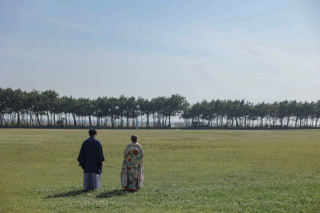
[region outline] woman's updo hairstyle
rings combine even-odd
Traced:
[[[137,138],[138,139],[136,135],[132,135],[131,138],[132,142],[137,142]]]

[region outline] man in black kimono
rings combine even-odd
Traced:
[[[100,141],[95,138],[97,134],[96,130],[90,128],[89,132],[90,138],[84,141],[81,148],[80,153],[78,157],[79,166],[83,168],[84,172],[84,190],[92,190],[99,189],[100,187],[101,176],[102,170],[103,161],[105,161],[105,160],[102,148]]]

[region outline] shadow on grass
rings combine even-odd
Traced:
[[[90,191],[80,190],[74,190],[72,191],[71,191],[63,193],[58,194],[50,195],[44,198],[44,199],[59,198],[73,197],[81,195],[86,193]]]
[[[125,196],[127,194],[131,193],[135,193],[135,191],[130,191],[123,189],[118,189],[110,191],[103,193],[99,194],[101,195],[96,196],[96,198],[109,198],[119,196]]]

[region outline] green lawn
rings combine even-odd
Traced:
[[[169,130],[98,130],[98,138],[102,144],[106,160],[103,167],[102,189],[86,193],[82,191],[82,170],[76,161],[82,142],[87,138],[88,130],[49,130],[27,129],[0,129],[0,212],[86,212],[90,211],[113,212],[274,212],[320,212],[320,130],[250,131],[207,130],[201,131]],[[144,188],[135,193],[125,193],[120,186],[120,174],[123,157],[122,153],[132,134],[137,134],[144,150],[145,176]]]

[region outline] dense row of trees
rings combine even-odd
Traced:
[[[308,102],[287,101],[268,103],[263,102],[261,103],[255,104],[241,100],[212,100],[210,103],[205,100],[200,103],[196,103],[185,109],[181,117],[186,120],[186,125],[195,126],[201,125],[212,126],[217,126],[246,127],[260,126],[261,127],[266,125],[270,126],[289,127],[302,127],[307,126],[314,127],[318,127],[320,115],[320,101],[308,103]]]
[[[183,96],[176,94],[169,97],[159,97],[149,100],[142,98],[120,96],[119,98],[111,97],[100,97],[94,100],[83,98],[76,99],[68,96],[59,97],[57,92],[50,90],[42,92],[34,90],[30,92],[23,91],[19,89],[13,90],[10,88],[4,89],[0,88],[0,125],[34,125],[38,126],[49,125],[61,125],[86,126],[84,125],[97,126],[128,127],[137,125],[136,118],[144,119],[146,127],[154,126],[158,127],[171,126],[171,117],[178,116],[184,119],[185,126],[221,126],[244,127],[264,126],[299,127],[307,126],[318,127],[320,115],[320,101],[308,103],[309,102],[286,101],[270,103],[260,103],[256,104],[242,100],[213,100],[209,102],[205,100],[200,103],[190,105]]]
[[[22,91],[20,89],[14,90],[10,88],[4,89],[0,88],[0,125],[35,125],[39,126],[46,125],[59,125],[63,124],[67,125],[82,126],[86,125],[88,119],[89,126],[106,126],[110,125],[115,128],[118,120],[118,126],[124,127],[135,126],[136,116],[142,117],[146,119],[146,126],[150,127],[150,118],[153,118],[153,126],[161,127],[171,125],[171,118],[182,113],[184,109],[189,106],[185,98],[177,94],[170,97],[159,97],[149,100],[142,98],[120,96],[119,98],[109,97],[100,97],[95,100],[83,98],[76,99],[72,97],[59,97],[59,94],[51,90],[41,92],[34,90],[30,92]]]

